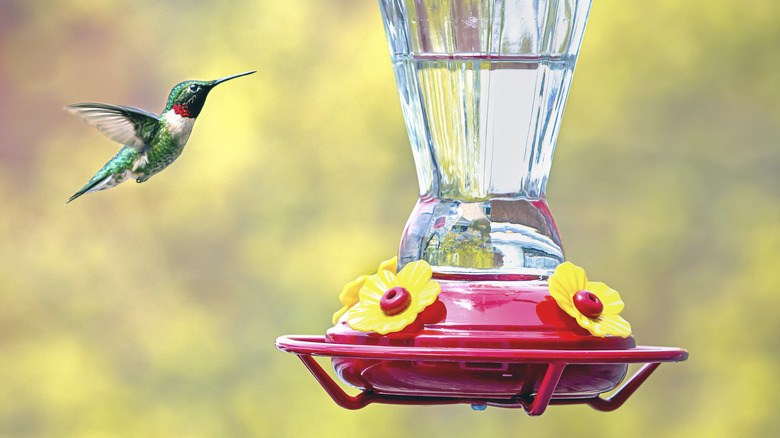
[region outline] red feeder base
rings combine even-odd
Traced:
[[[360,409],[371,403],[414,405],[432,405],[465,403],[477,407],[490,405],[511,408],[522,408],[531,416],[541,415],[549,404],[586,404],[600,411],[610,411],[619,408],[662,362],[675,362],[687,359],[687,351],[678,348],[638,347],[622,350],[532,350],[510,349],[466,349],[391,347],[364,345],[327,344],[323,336],[281,336],[275,343],[280,350],[296,354],[337,404],[348,409]],[[347,359],[371,361],[377,364],[390,364],[394,362],[422,361],[429,363],[467,363],[477,360],[483,364],[494,363],[497,368],[519,363],[525,366],[541,366],[545,371],[534,384],[537,389],[531,394],[525,394],[508,397],[488,397],[476,395],[448,396],[429,394],[406,395],[392,394],[367,388],[357,396],[350,396],[335,382],[315,360],[312,356],[331,356],[335,361]],[[564,372],[582,365],[625,365],[630,363],[642,363],[646,364],[609,398],[597,396],[553,396]]]
[[[609,411],[618,408],[662,362],[684,361],[688,355],[685,349],[635,346],[633,337],[595,337],[583,329],[551,299],[545,281],[461,281],[439,280],[442,288],[437,304],[417,318],[426,320],[414,330],[383,335],[353,331],[344,318],[324,336],[284,336],[276,339],[277,348],[297,355],[338,405],[348,409],[359,409],[371,403],[406,404],[444,404],[467,403],[478,409],[489,405],[524,409],[530,415],[541,415],[549,404],[587,404],[599,410]],[[312,356],[331,356],[334,369],[342,381],[363,391],[357,396],[349,396],[322,368]],[[630,363],[646,364],[608,399],[600,395],[615,389],[624,378]]]

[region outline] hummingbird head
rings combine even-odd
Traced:
[[[201,81],[191,80],[182,82],[176,85],[170,92],[166,106],[165,111],[173,110],[177,115],[190,118],[196,118],[202,109],[208,94],[214,86],[229,80],[254,73],[256,71],[252,71],[226,77],[220,79],[209,81]]]

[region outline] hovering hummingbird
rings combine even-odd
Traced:
[[[169,95],[164,111],[159,115],[143,110],[127,106],[117,106],[99,103],[79,103],[66,106],[66,110],[81,117],[88,124],[94,126],[110,139],[125,146],[95,174],[84,187],[70,197],[66,204],[86,193],[104,190],[115,186],[129,179],[134,179],[140,184],[165,168],[178,158],[187,142],[195,121],[203,107],[208,94],[213,87],[228,80],[255,73],[255,71],[247,72],[210,81],[185,81],[174,86]]]

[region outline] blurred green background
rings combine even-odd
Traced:
[[[522,411],[495,408],[473,413],[467,406],[401,407],[374,405],[352,413],[336,406],[294,356],[276,351],[273,340],[281,334],[324,334],[343,284],[393,255],[418,190],[379,12],[375,1],[157,1],[111,2],[0,0],[0,437],[264,436],[373,437],[422,436],[709,436],[773,436],[780,428],[780,384],[780,79],[780,2],[769,0],[735,2],[698,0],[638,2],[595,0],[559,138],[547,195],[570,259],[621,292],[639,344],[686,347],[692,354],[686,363],[663,365],[623,407],[607,415],[582,406],[551,407],[541,418],[528,418]],[[144,185],[130,183],[62,205],[119,147],[61,108],[80,100],[124,104],[159,112],[172,85],[186,79],[212,79],[253,69],[259,72],[214,90],[180,160]]]

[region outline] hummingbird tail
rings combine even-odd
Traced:
[[[68,199],[67,204],[84,194],[104,190],[113,187],[133,176],[129,171],[125,171],[118,173],[112,173],[105,169],[103,169],[97,174],[83,187]]]
[[[66,205],[77,198],[84,194],[92,191],[96,191],[104,189],[109,187],[96,188],[102,184],[104,185],[111,176],[105,176],[99,179],[97,175],[94,177],[83,187],[68,199],[69,200],[65,203]]]
[[[104,190],[113,187],[130,178],[135,178],[130,169],[137,155],[135,150],[126,145],[114,158],[107,163],[89,180],[87,184],[68,199],[67,204],[86,193]]]

